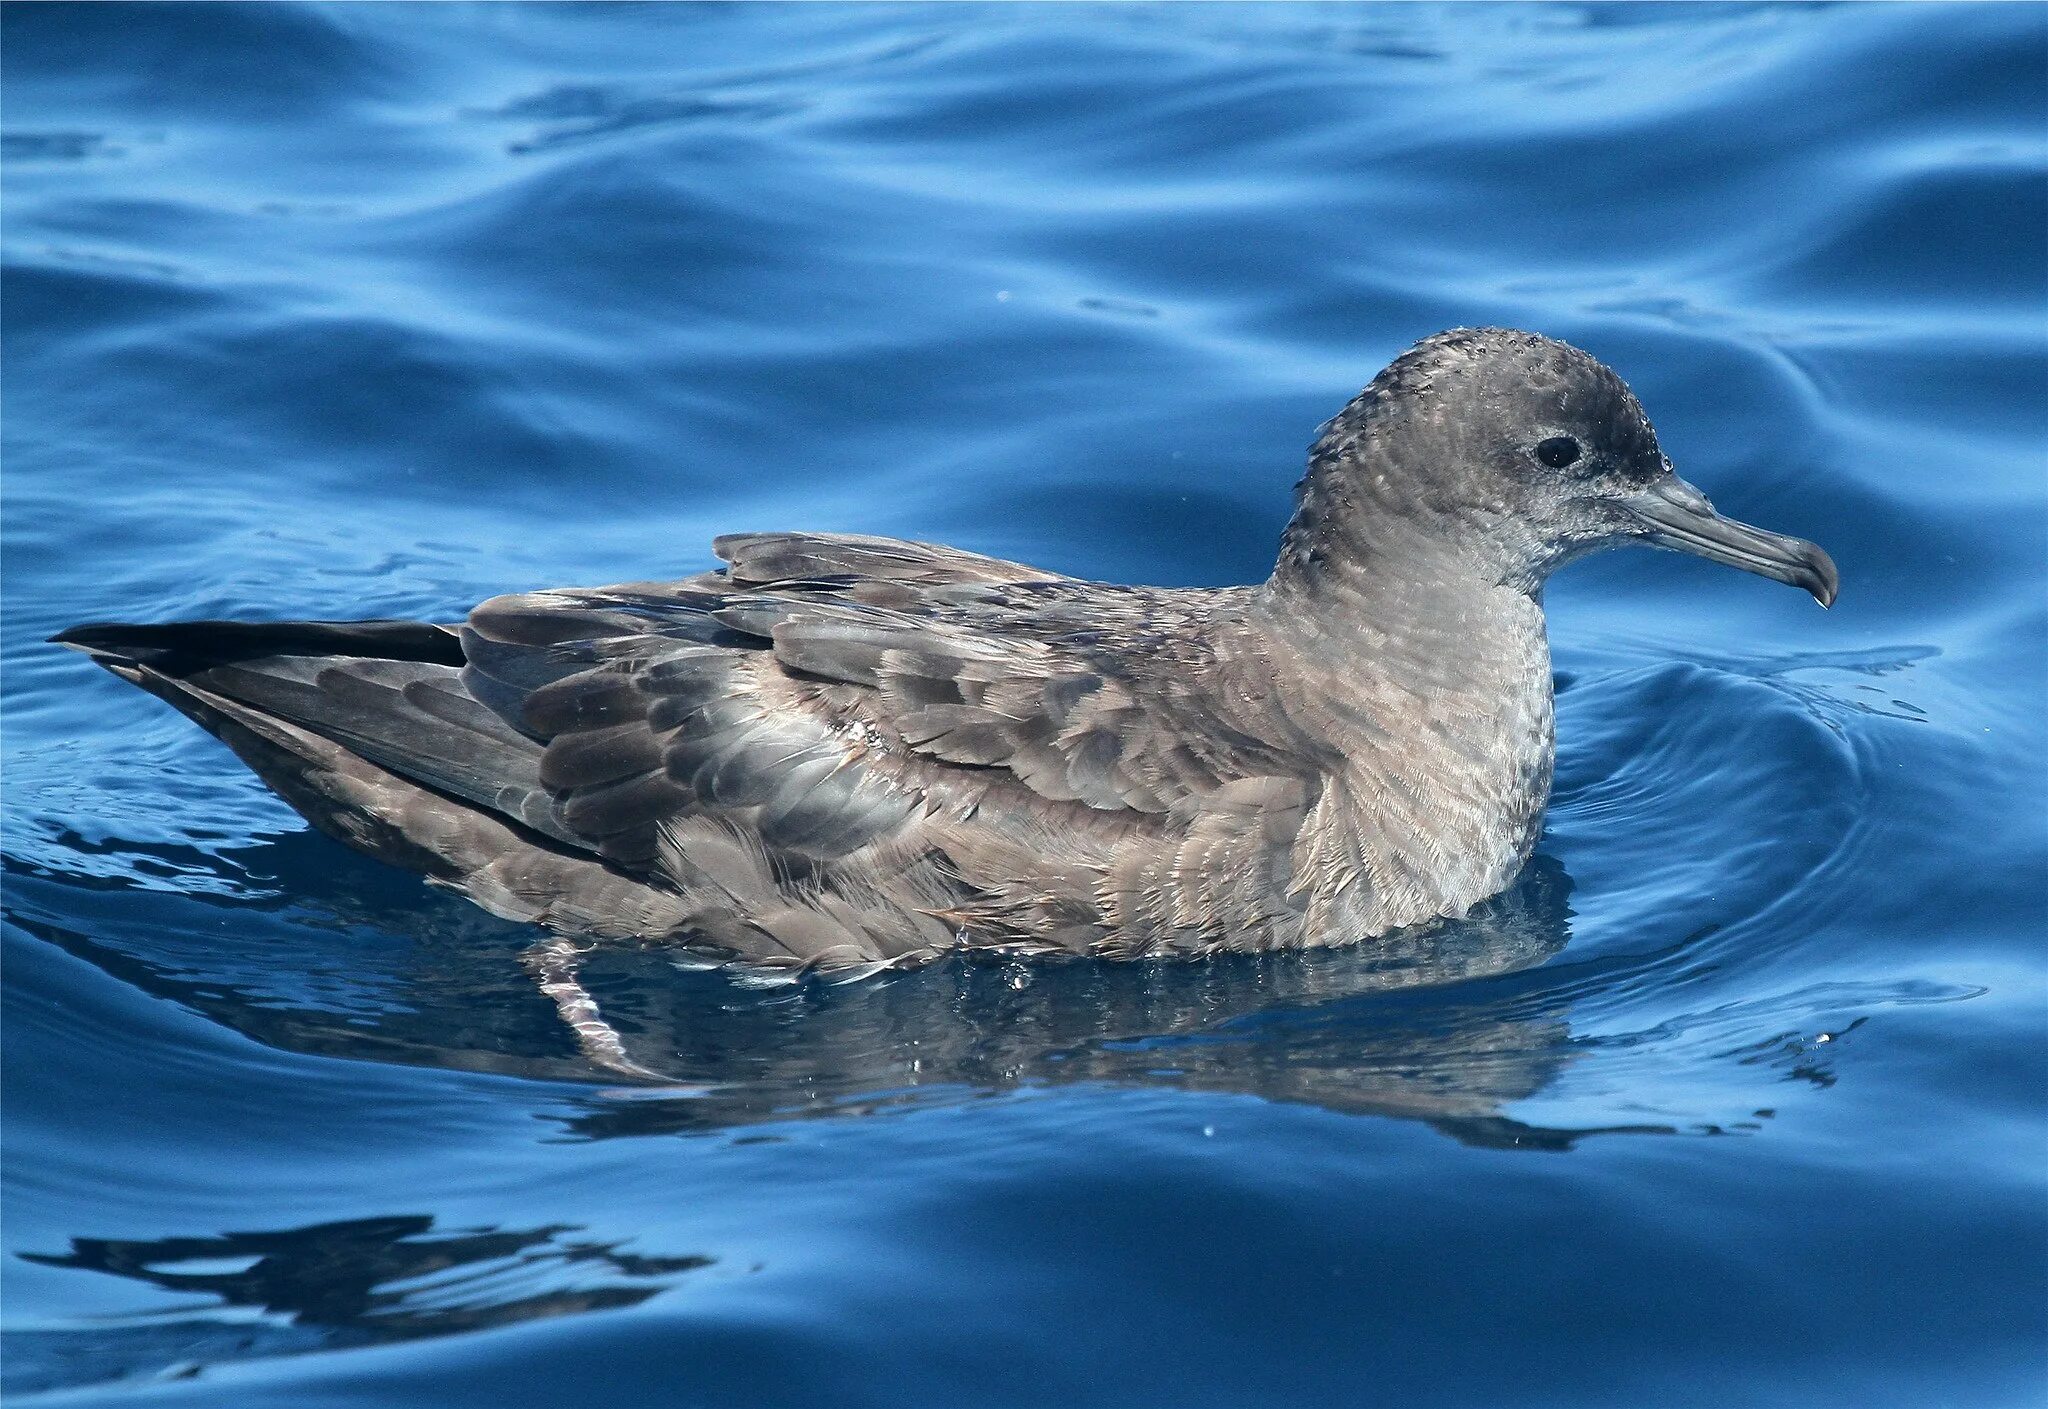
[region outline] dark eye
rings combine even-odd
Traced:
[[[1542,464],[1555,470],[1569,466],[1579,459],[1582,452],[1579,443],[1569,436],[1558,436],[1545,439],[1534,446],[1534,453]]]

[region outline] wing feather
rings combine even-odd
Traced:
[[[1271,777],[1280,748],[1218,725],[1213,688],[1197,693],[1186,682],[1223,680],[1202,612],[1228,595],[1100,586],[931,545],[840,535],[756,534],[718,540],[728,571],[661,583],[523,594],[483,603],[465,625],[458,693],[497,719],[501,738],[538,745],[521,816],[542,808],[552,834],[694,896],[714,932],[755,926],[757,943],[798,963],[846,951],[860,916],[933,939],[971,916],[1036,940],[1088,948],[1112,932],[1111,910],[1152,936],[1213,931],[1217,917],[1267,927],[1284,922],[1287,849],[1309,812],[1300,780]],[[422,714],[458,713],[461,702],[421,697]],[[1189,630],[1160,631],[1161,615],[1179,613]]]

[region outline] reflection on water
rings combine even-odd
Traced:
[[[636,1305],[711,1260],[700,1256],[649,1256],[574,1237],[574,1227],[436,1231],[433,1216],[416,1215],[356,1219],[281,1230],[139,1240],[74,1238],[66,1254],[22,1253],[27,1262],[115,1275],[180,1295],[217,1298],[217,1308],[182,1307],[121,1325],[78,1332],[14,1332],[6,1340],[10,1390],[21,1393],[144,1375],[175,1376],[200,1364],[446,1335],[526,1321]]]
[[[280,1049],[476,1070],[585,1084],[557,1119],[581,1138],[705,1131],[795,1118],[856,1114],[1041,1085],[1100,1083],[1232,1093],[1421,1121],[1471,1144],[1560,1149],[1588,1130],[1538,1130],[1501,1115],[1502,1105],[1534,1095],[1574,1058],[1566,995],[1544,984],[1506,981],[1556,955],[1569,940],[1571,882],[1555,859],[1539,855],[1512,889],[1458,920],[1351,949],[1128,963],[1008,961],[973,954],[856,982],[764,983],[745,973],[683,965],[664,951],[620,946],[587,955],[581,977],[634,1062],[667,1082],[634,1087],[589,1064],[515,958],[528,932],[450,902],[406,900],[403,878],[384,897],[357,884],[367,868],[343,867],[317,912],[296,917],[341,945],[364,928],[409,931],[407,962],[331,985],[304,971],[293,952],[207,955],[198,971],[174,969],[46,921],[18,905],[18,924],[123,978]],[[311,875],[296,857],[256,853],[244,866]],[[263,850],[331,849],[324,838],[295,833]],[[23,874],[16,887],[33,898],[39,883]],[[1656,1124],[1592,1129],[1668,1129]]]
[[[1469,1145],[1559,1151],[1588,1133],[1669,1130],[1651,1125],[1546,1130],[1503,1116],[1501,1106],[1536,1093],[1574,1058],[1565,998],[1505,981],[1554,957],[1569,940],[1569,879],[1555,860],[1540,856],[1515,887],[1467,918],[1356,949],[1123,964],[1016,962],[971,955],[863,981],[766,985],[723,969],[681,968],[660,951],[624,948],[590,954],[583,975],[637,1063],[674,1079],[671,1085],[628,1086],[590,1067],[527,980],[510,944],[525,935],[455,902],[384,913],[351,873],[330,894],[323,928],[339,942],[359,926],[409,921],[420,965],[343,997],[316,983],[284,1001],[281,988],[170,969],[34,918],[17,904],[18,924],[150,992],[196,1009],[254,1039],[289,1050],[477,1069],[570,1083],[549,1119],[573,1139],[708,1133],[816,1117],[853,1117],[1058,1084],[1153,1086],[1233,1094],[1420,1121]],[[430,1214],[357,1219],[285,1230],[125,1241],[77,1235],[66,1254],[21,1253],[42,1266],[110,1273],[172,1293],[217,1297],[219,1311],[168,1310],[110,1329],[8,1333],[9,1384],[16,1392],[181,1372],[179,1367],[431,1336],[638,1304],[710,1258],[648,1255],[576,1237],[574,1226],[438,1231]],[[271,844],[281,850],[329,844],[301,834]],[[289,856],[276,862],[289,875],[310,872]],[[16,876],[32,899],[39,882]]]
[[[706,1129],[795,1117],[859,1113],[1025,1087],[1088,1083],[1179,1088],[1317,1105],[1331,1111],[1415,1118],[1473,1143],[1556,1147],[1584,1132],[1532,1130],[1500,1115],[1499,1107],[1537,1092],[1572,1058],[1564,1004],[1537,991],[1518,994],[1481,984],[1541,964],[1568,940],[1568,879],[1554,861],[1542,857],[1515,888],[1468,918],[1352,950],[1229,957],[1220,963],[1019,963],[964,956],[923,970],[856,984],[805,984],[781,997],[721,974],[660,979],[666,960],[624,950],[594,957],[584,975],[634,1062],[691,1086],[685,1095],[642,1094],[587,1103],[566,1124],[588,1138]]]

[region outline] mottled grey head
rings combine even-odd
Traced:
[[[1575,347],[1529,332],[1490,328],[1453,330],[1427,338],[1404,353],[1320,431],[1282,561],[1310,574],[1337,561],[1452,556],[1500,582],[1534,592],[1553,569],[1588,552],[1635,541],[1678,549],[1803,587],[1825,606],[1837,595],[1838,573],[1826,553],[1812,543],[1750,527],[1717,514],[1703,495],[1674,474],[1636,397],[1613,371]]]

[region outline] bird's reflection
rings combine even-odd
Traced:
[[[651,967],[667,962],[639,950],[592,955],[582,975],[635,1063],[672,1076],[685,1092],[591,1102],[568,1120],[572,1130],[592,1138],[726,1127],[801,1116],[855,1113],[1035,1085],[1163,1086],[1314,1104],[1331,1110],[1416,1118],[1467,1140],[1514,1145],[1554,1144],[1579,1132],[1536,1132],[1501,1118],[1500,1107],[1540,1090],[1570,1058],[1561,1005],[1485,983],[1539,964],[1563,947],[1567,934],[1569,881],[1555,863],[1543,859],[1506,895],[1468,919],[1352,949],[1137,963],[964,960],[860,983],[750,992],[730,975],[652,981]]]
[[[1417,1119],[1466,1142],[1521,1148],[1566,1148],[1586,1130],[1538,1130],[1504,1116],[1503,1107],[1541,1091],[1576,1053],[1558,986],[1513,977],[1558,953],[1568,938],[1570,881],[1556,861],[1538,856],[1515,887],[1466,918],[1349,949],[1134,963],[1015,961],[963,957],[859,982],[760,986],[741,973],[681,970],[666,951],[623,947],[584,955],[579,975],[633,1064],[664,1078],[636,1089],[590,1064],[516,958],[532,933],[420,895],[373,867],[336,868],[337,854],[320,838],[282,837],[242,863],[244,876],[269,871],[292,898],[292,926],[265,926],[232,954],[212,939],[203,970],[185,953],[181,969],[17,912],[19,922],[127,979],[279,1048],[582,1082],[556,1109],[568,1133],[586,1138],[711,1131],[804,1117],[848,1115],[1046,1085],[1161,1086],[1312,1104],[1335,1111]],[[331,973],[308,975],[307,954],[321,954]],[[279,928],[298,937],[299,951],[280,948]]]
[[[1467,1144],[1556,1151],[1591,1133],[1652,1127],[1539,1128],[1509,1117],[1505,1108],[1542,1090],[1582,1051],[1566,1019],[1573,988],[1540,966],[1567,943],[1570,882],[1557,862],[1538,857],[1515,887],[1468,918],[1351,949],[1137,963],[1014,961],[965,957],[853,983],[766,984],[726,970],[680,969],[667,952],[625,947],[585,954],[580,976],[633,1063],[664,1078],[635,1084],[593,1067],[519,960],[533,934],[421,893],[369,864],[341,866],[327,842],[301,836],[272,842],[236,865],[246,890],[268,870],[291,901],[223,901],[11,866],[11,921],[122,979],[280,1049],[522,1076],[552,1083],[536,1102],[561,1133],[584,1140],[725,1132],[767,1140],[788,1120],[855,1116],[1048,1087],[1177,1088],[1420,1121]],[[575,1237],[571,1227],[439,1231],[422,1216],[367,1219],[279,1231],[127,1242],[77,1238],[68,1253],[30,1255],[44,1265],[107,1272],[169,1291],[213,1295],[223,1306],[104,1333],[32,1332],[9,1336],[9,1379],[19,1387],[103,1381],[178,1365],[423,1336],[635,1304],[705,1260],[639,1255]]]
[[[130,1327],[99,1325],[82,1332],[13,1333],[8,1338],[9,1388],[20,1393],[119,1379],[176,1366],[440,1336],[532,1320],[636,1305],[686,1273],[711,1264],[707,1257],[654,1257],[575,1237],[574,1227],[436,1231],[433,1217],[418,1215],[358,1219],[279,1230],[145,1240],[74,1239],[65,1254],[23,1253],[26,1262],[110,1274],[171,1292],[215,1297],[216,1305],[147,1318]]]

